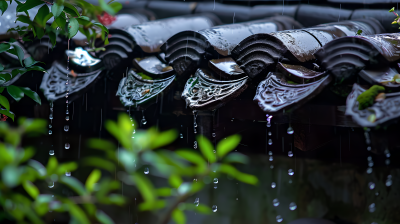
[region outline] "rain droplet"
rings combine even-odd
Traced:
[[[294,131],[292,127],[290,125],[287,130],[287,134],[291,134],[290,135],[294,133]]]
[[[289,157],[293,157],[293,152],[291,151],[289,151],[288,154]]]
[[[367,159],[368,161],[372,161],[372,157],[370,156],[368,156]]]
[[[70,149],[70,144],[69,143],[65,143],[65,149]]]
[[[197,149],[197,141],[194,141],[194,149]]]
[[[367,151],[371,151],[371,146],[368,146],[367,149]]]
[[[216,137],[216,133],[212,133],[212,137]]]
[[[289,169],[288,172],[289,175],[292,176],[294,175],[294,173],[293,169]]]
[[[276,216],[276,221],[279,223],[283,221],[283,217],[282,219],[281,215],[277,215],[279,216]]]
[[[196,122],[194,122],[194,127],[196,128],[198,126]]]
[[[369,174],[371,174],[373,170],[372,169],[370,166],[369,169],[368,167],[366,172]]]
[[[53,134],[52,133],[52,130],[49,130],[49,135]]]
[[[67,172],[66,171],[65,176],[71,176],[71,172]]]
[[[53,117],[53,114],[50,114],[49,116],[49,120],[50,118],[52,121]]]
[[[371,203],[373,204],[369,205],[369,212],[372,213],[376,210],[375,205],[375,203]]]
[[[66,104],[68,104],[68,102],[70,101],[66,100]]]
[[[69,130],[69,125],[65,125],[64,127],[64,131],[68,132]]]
[[[149,168],[147,166],[144,170],[144,174],[147,174],[145,175],[149,174]]]
[[[65,121],[69,121],[69,116],[67,115],[65,119],[67,120]]]
[[[181,132],[180,134],[180,138],[183,138],[183,134]]]
[[[270,156],[269,159],[269,161],[273,161],[273,156]]]
[[[271,188],[275,188],[276,187],[276,183],[274,182],[271,183]]]
[[[273,169],[274,167],[274,165],[270,165],[270,169]]]
[[[213,184],[217,184],[218,182],[218,178],[214,178],[213,182],[215,183]]]
[[[390,160],[388,159],[386,159],[385,162],[386,165],[389,165],[390,164]]]
[[[369,189],[371,189],[371,190],[375,188],[375,183],[371,182],[369,182],[368,187],[369,185]]]
[[[147,121],[143,115],[142,121],[141,119],[141,124],[144,125],[148,124],[147,123]]]
[[[53,125],[49,124],[49,128],[52,128],[52,126]]]
[[[275,207],[279,206],[280,203],[278,199],[276,198],[274,199],[273,200],[273,206]]]
[[[273,152],[271,151],[268,152],[269,155],[273,155]]]
[[[269,121],[266,126],[269,127],[271,127],[271,123]]]
[[[214,186],[214,189],[217,189],[218,188],[216,183]]]
[[[212,206],[212,211],[215,212],[217,212],[217,206],[215,205]]]
[[[289,205],[289,209],[292,211],[294,211],[297,207],[296,203],[295,202],[291,202]]]
[[[53,182],[47,187],[52,188],[54,187],[54,182]]]
[[[67,109],[66,112],[67,116],[69,113],[69,111]]]
[[[268,142],[269,145],[272,145],[272,139],[269,139]]]
[[[199,198],[196,198],[194,202],[194,203],[197,207],[199,204]]]
[[[371,160],[368,164],[369,167],[373,167],[374,164]]]
[[[50,150],[49,153],[49,155],[53,156],[54,154],[54,150]]]
[[[268,132],[268,135],[271,136],[273,134],[270,132]]]

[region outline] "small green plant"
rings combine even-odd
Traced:
[[[53,47],[56,45],[56,40],[59,35],[67,37],[69,39],[75,36],[79,31],[85,35],[92,48],[88,51],[104,50],[104,48],[96,49],[94,44],[97,38],[101,38],[108,45],[108,30],[103,24],[107,25],[114,20],[113,16],[122,8],[122,4],[111,0],[108,4],[103,0],[99,0],[99,6],[93,5],[83,0],[56,0],[52,3],[48,1],[40,0],[27,0],[23,3],[18,0],[14,0],[17,5],[16,10],[17,17],[16,21],[26,24],[26,26],[10,28],[7,32],[14,33],[18,40],[26,41],[31,41],[31,37],[40,39],[46,35],[48,36]],[[11,38],[8,42],[2,42],[0,45],[0,53],[7,52],[16,56],[21,64],[21,68],[15,68],[5,69],[6,66],[0,64],[0,93],[6,88],[10,96],[18,102],[25,94],[39,104],[42,104],[38,94],[26,87],[17,87],[6,83],[18,75],[22,75],[29,71],[37,71],[46,72],[46,70],[36,64],[40,63],[36,61],[31,57],[25,58],[24,52],[18,45],[15,39]],[[5,96],[0,95],[0,105],[4,108],[0,108],[0,114],[6,115],[14,120],[14,115],[10,110],[10,105],[8,100]],[[13,2],[12,0],[0,0],[0,10],[3,14]],[[28,10],[38,6],[39,9],[36,15],[29,15]],[[48,5],[52,5],[50,12]],[[48,22],[53,19],[51,24]]]
[[[385,90],[385,88],[383,86],[375,85],[369,89],[360,94],[357,98],[357,100],[359,103],[359,110],[362,110],[367,108],[372,105],[373,105],[375,98],[380,92],[384,92]]]

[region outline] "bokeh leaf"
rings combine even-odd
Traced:
[[[95,184],[100,180],[101,175],[101,171],[97,169],[96,169],[91,172],[91,173],[88,177],[85,184],[86,188],[89,192],[92,192],[94,189]]]
[[[14,113],[5,109],[0,109],[0,114],[3,114],[7,116],[8,117],[10,117],[14,122]]]
[[[23,186],[26,192],[34,199],[36,199],[39,194],[40,193],[38,189],[32,182],[28,181],[24,181],[23,184]]]
[[[206,137],[202,136],[197,136],[197,141],[199,145],[200,150],[204,156],[206,158],[207,158],[210,163],[212,163],[216,162],[216,157],[214,153],[213,154],[214,148],[212,144]]]
[[[75,178],[71,176],[69,177],[65,176],[61,176],[60,178],[60,182],[68,186],[69,187],[81,196],[86,194],[86,191],[83,185],[80,181]]]
[[[21,4],[18,5],[16,9],[17,9],[17,12],[23,12],[33,8],[39,5],[44,4],[44,2],[40,0],[27,0],[25,3]]]
[[[29,89],[31,88],[25,87],[19,87],[22,92],[27,96],[34,100],[34,101],[40,105],[41,105],[41,100],[38,94],[35,92],[31,90]]]
[[[53,14],[55,19],[60,16],[60,15],[64,8],[64,5],[63,4],[59,4],[56,2],[52,5],[51,9],[52,13]]]
[[[4,107],[5,107],[8,112],[10,109],[10,105],[8,99],[2,95],[0,95],[0,104]]]
[[[7,87],[7,91],[10,95],[15,100],[18,102],[19,101],[24,97],[24,93],[19,87],[12,85],[8,86]]]
[[[217,145],[217,156],[220,158],[222,158],[228,153],[237,147],[240,142],[241,138],[240,135],[234,135],[227,137],[227,138],[220,141]]]
[[[100,210],[97,210],[96,215],[97,220],[104,224],[111,224],[115,223],[113,221],[107,214]]]
[[[167,145],[171,143],[177,138],[178,134],[176,130],[169,130],[158,134],[157,138],[154,139],[150,144],[150,148],[154,149]]]
[[[185,215],[182,211],[178,209],[174,209],[174,211],[172,213],[172,217],[174,221],[178,224],[184,224],[186,223],[186,219]]]

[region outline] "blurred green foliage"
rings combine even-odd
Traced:
[[[50,156],[46,166],[37,161],[32,159],[35,153],[31,147],[21,148],[21,139],[24,134],[36,135],[45,133],[47,122],[42,120],[19,119],[20,127],[12,128],[5,122],[0,123],[0,157],[0,219],[14,220],[20,223],[45,223],[45,216],[50,213],[70,213],[70,223],[115,223],[108,215],[96,206],[101,205],[123,206],[129,199],[115,192],[120,192],[121,182],[136,187],[144,201],[138,206],[141,211],[163,212],[158,223],[166,223],[172,218],[178,224],[186,223],[185,210],[191,210],[205,214],[211,213],[211,209],[205,205],[188,203],[188,198],[200,191],[205,185],[221,175],[226,174],[242,182],[254,185],[258,182],[257,177],[241,172],[234,167],[235,162],[242,164],[247,162],[247,157],[239,153],[229,153],[240,143],[240,136],[236,135],[231,136],[219,142],[215,149],[210,141],[202,136],[197,136],[200,152],[189,149],[181,149],[174,151],[164,150],[163,147],[173,142],[177,137],[177,132],[173,130],[161,132],[154,128],[147,130],[139,130],[133,135],[135,123],[125,114],[121,114],[117,121],[107,121],[105,125],[107,129],[121,144],[120,149],[109,141],[98,139],[92,139],[88,142],[90,146],[103,152],[105,156],[101,157],[96,156],[84,158],[80,163],[84,166],[95,167],[83,183],[74,177],[65,174],[78,169],[78,162],[59,163],[54,156]],[[76,196],[70,197],[56,193],[52,195],[40,193],[45,190],[37,186],[53,187],[57,184],[61,184],[74,191]],[[166,186],[155,187],[149,177],[152,173],[166,180]],[[119,181],[104,177],[101,173],[108,172],[113,174],[117,168]],[[143,166],[150,168],[150,175],[143,174]]]

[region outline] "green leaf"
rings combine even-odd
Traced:
[[[152,184],[145,176],[141,174],[136,173],[132,175],[132,176],[139,191],[144,199],[145,202],[151,202],[149,203],[155,202],[156,198],[156,192]]]
[[[28,36],[25,36],[21,39],[25,42],[33,41],[31,39],[30,40]]]
[[[153,149],[155,149],[169,144],[173,142],[177,138],[178,134],[176,130],[170,130],[163,132],[159,134],[158,134],[157,138],[156,138],[151,142],[150,147]]]
[[[113,2],[110,4],[108,5],[113,9],[115,14],[117,13],[122,9],[123,5],[121,3],[117,2]]]
[[[47,15],[53,16],[50,13],[49,9],[47,5],[43,5],[38,11],[34,19],[35,22],[43,27],[44,27],[46,23],[50,17]]]
[[[58,166],[58,162],[56,158],[54,157],[50,157],[50,159],[48,161],[46,168],[48,174],[50,175],[54,173],[55,173],[56,170]]]
[[[97,220],[102,223],[105,224],[111,224],[115,223],[113,221],[107,214],[100,210],[97,210],[96,215]]]
[[[16,166],[12,166],[8,165],[10,166],[5,166],[2,171],[2,177],[3,183],[7,186],[11,188],[17,186],[20,180],[19,179],[21,173]]]
[[[80,15],[78,11],[75,6],[74,6],[71,4],[65,2],[64,5],[65,6],[64,9],[65,12],[73,16],[74,17],[79,17]]]
[[[50,41],[52,45],[53,48],[56,44],[56,39],[57,37],[55,33],[53,32],[48,32],[48,35],[50,39]],[[53,24],[55,24],[54,21]]]
[[[31,25],[32,23],[32,22],[28,16],[24,15],[18,15],[16,21],[21,21],[19,22],[25,23]]]
[[[232,153],[228,155],[223,159],[224,164],[225,163],[240,163],[245,164],[249,162],[248,157],[240,153]]]
[[[200,150],[205,158],[207,158],[210,163],[212,163],[216,162],[216,157],[213,151],[214,149],[213,145],[212,144],[206,137],[202,136],[197,136],[197,141],[199,145]]]
[[[174,221],[178,224],[184,224],[186,223],[186,219],[185,215],[182,211],[178,209],[174,209],[172,213],[172,217]]]
[[[227,138],[220,141],[217,145],[217,156],[220,158],[224,157],[225,155],[237,147],[237,146],[240,142],[241,138],[239,135],[234,135],[227,137]]]
[[[21,47],[20,47],[16,44],[12,44],[12,46],[13,46],[17,56],[18,56],[18,58],[21,64],[21,66],[25,66],[23,64],[23,60],[25,55]]]
[[[96,169],[94,170],[93,170],[87,179],[85,184],[86,188],[89,192],[92,192],[94,190],[94,186],[99,180],[101,176],[101,171],[97,169]]]
[[[116,13],[112,7],[110,5],[106,4],[107,3],[103,0],[99,0],[99,5],[101,8],[103,10],[109,14],[111,15],[115,15]]]
[[[44,4],[44,2],[40,0],[27,0],[25,3],[21,4],[20,3],[17,7],[17,12],[21,12],[28,11],[28,10],[33,8],[39,5]]]
[[[24,59],[24,61],[25,67],[29,67],[39,62],[35,61],[31,56]]]
[[[196,207],[196,211],[203,214],[211,214],[211,212],[212,212],[210,208],[204,205],[200,204]]]
[[[172,187],[177,188],[183,183],[183,181],[181,177],[175,174],[172,174],[169,178],[169,182]]]
[[[7,2],[4,0],[0,0],[0,9],[2,12],[2,16],[6,10],[7,10],[8,6]]]
[[[70,38],[74,37],[77,33],[79,28],[79,24],[77,20],[75,18],[71,18],[69,21],[68,28],[68,37]]]
[[[7,86],[7,91],[10,95],[12,97],[18,102],[19,101],[23,98],[24,94],[24,93],[20,88],[16,86],[10,85],[11,86]]]
[[[86,195],[86,191],[82,183],[78,180],[75,178],[71,176],[69,177],[65,176],[61,176],[60,178],[60,182],[68,186],[69,187],[81,196],[84,195]]]
[[[91,158],[86,158],[82,160],[82,164],[85,166],[92,166],[98,168],[102,168],[108,171],[113,172],[115,171],[115,165],[111,162],[105,159],[100,158],[96,157],[89,157]]]
[[[393,7],[393,8],[388,11],[390,12],[394,12],[395,7]]]
[[[160,188],[155,191],[157,191],[157,195],[163,197],[167,197],[172,195],[172,189],[167,187],[163,188]]]
[[[86,224],[90,224],[90,222],[84,211],[77,205],[73,202],[69,200],[65,199],[64,198],[64,203],[68,204],[68,210],[71,215],[72,219],[76,220],[74,221],[76,222],[71,222],[69,223]]]
[[[34,199],[38,198],[37,197],[40,193],[38,189],[32,182],[28,181],[24,181],[23,184],[23,186],[26,192]]]
[[[53,14],[55,19],[60,16],[60,15],[62,12],[64,8],[64,5],[62,4],[60,5],[56,3],[58,2],[56,2],[52,5],[51,10],[52,14]]]
[[[4,91],[5,87],[0,87],[0,93],[2,93]]]
[[[56,24],[57,22],[58,27],[59,27],[63,30],[65,30],[66,26],[66,23],[65,14],[63,11],[60,16],[55,19]]]
[[[102,24],[97,22],[92,24],[95,24],[93,25],[100,27],[98,28],[102,28],[100,29],[107,34],[109,33],[109,30]]]
[[[35,92],[31,90],[29,89],[31,88],[25,87],[19,87],[25,95],[29,97],[39,104],[40,106],[41,104],[41,100],[38,94]]]
[[[1,43],[0,46],[0,53],[4,52],[8,50],[9,50],[9,49],[11,45],[8,43]]]
[[[1,63],[0,65],[0,71],[3,71],[4,69],[4,67]]]
[[[8,112],[10,109],[10,105],[8,99],[2,95],[0,95],[0,104],[4,107],[5,107]]]
[[[3,114],[7,116],[8,117],[10,117],[14,122],[14,113],[5,109],[0,109],[0,114]]]
[[[249,184],[254,185],[258,183],[258,181],[257,177],[256,177],[252,175],[239,172],[238,172],[236,176],[234,177],[238,180],[244,183],[245,183]]]

